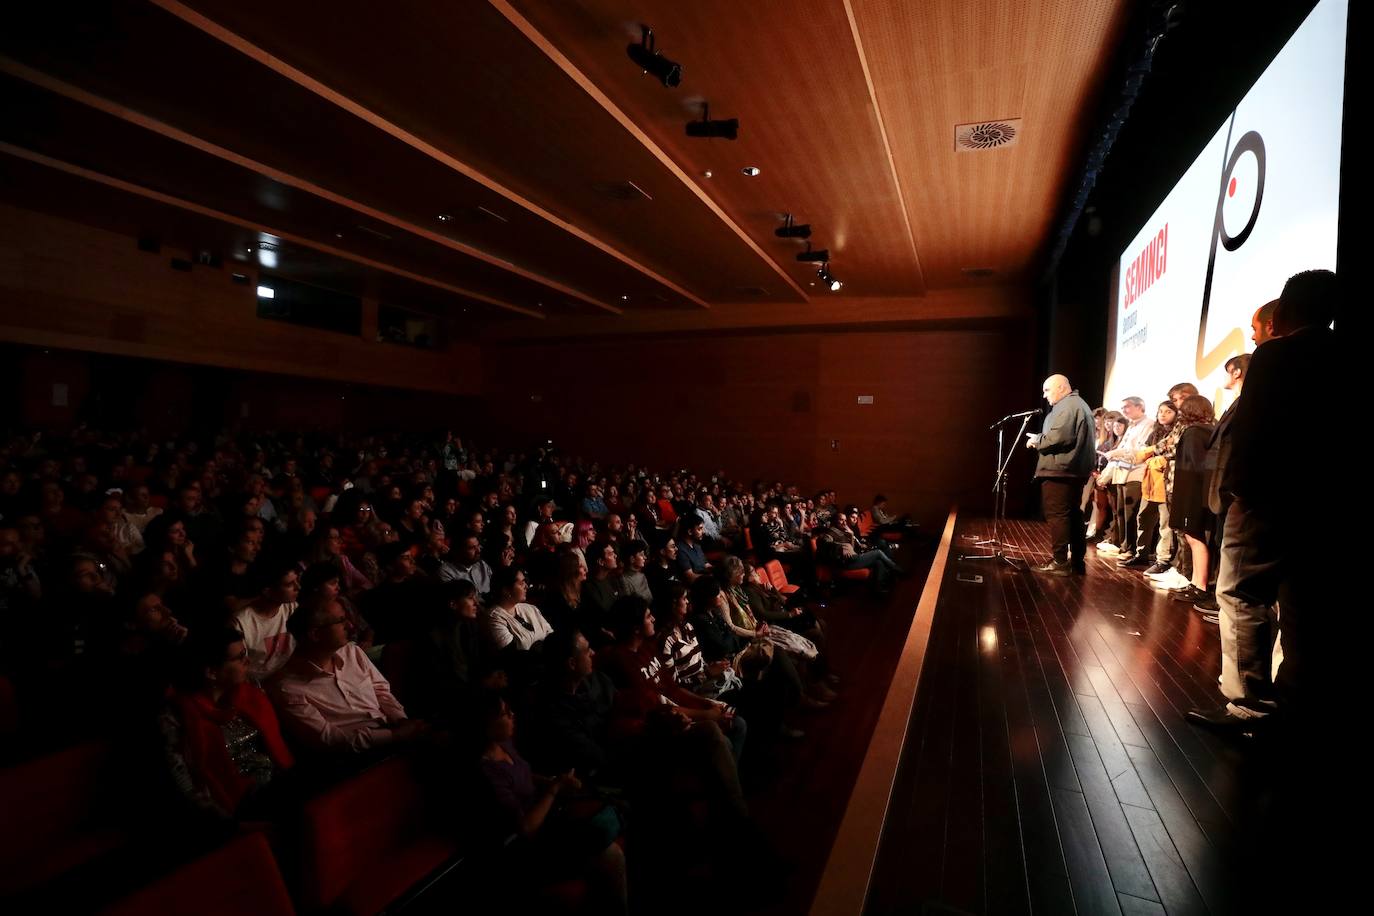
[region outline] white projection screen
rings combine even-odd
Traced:
[[[1256,308],[1278,296],[1287,277],[1305,269],[1336,269],[1347,0],[1321,0],[1248,92],[1119,258],[1108,336],[1105,405],[1116,408],[1125,396],[1142,396],[1152,408],[1174,383],[1191,381],[1221,412],[1225,361],[1252,348],[1250,321]]]

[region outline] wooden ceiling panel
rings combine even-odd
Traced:
[[[868,53],[879,105],[888,124],[894,157],[902,174],[912,176],[906,201],[931,287],[964,285],[963,268],[993,268],[1004,278],[1015,281],[1031,269],[1047,238],[1066,182],[1071,178],[1083,144],[1084,116],[1094,102],[1100,80],[1119,39],[1129,4],[1124,0],[1050,0],[932,0],[920,3],[851,0],[858,32]],[[988,119],[1024,118],[1017,146],[978,153],[955,153],[954,125]]]
[[[130,258],[155,256],[135,249],[136,238],[154,238],[164,247],[158,258],[188,257],[201,250],[225,254],[220,268],[196,267],[192,269],[222,271],[227,284],[232,273],[244,273],[255,282],[261,265],[246,250],[262,245],[259,233],[0,152],[0,197],[9,205],[90,225],[130,238]],[[455,321],[460,326],[487,320],[517,317],[490,304],[458,295],[376,267],[351,261],[306,246],[278,240],[273,246],[276,260],[275,274],[341,292],[370,297]],[[68,253],[74,265],[81,260],[81,251]]]
[[[335,0],[327,17],[311,4],[281,4],[267,0],[197,0],[187,6],[261,49],[473,165],[519,195],[545,206],[642,262],[657,265],[711,302],[737,298],[736,288],[757,286],[778,299],[800,301],[803,294],[766,258],[737,233],[702,198],[500,13],[486,3],[379,5],[361,0]],[[629,181],[652,197],[627,206],[596,191],[596,185]]]
[[[815,281],[815,268],[794,261],[802,244],[774,237],[781,212],[813,225],[815,246],[831,250],[834,273],[847,278],[846,294],[864,296],[919,295],[924,291],[920,266],[902,209],[899,190],[865,80],[863,62],[852,40],[843,2],[798,3],[787,0],[699,0],[692,2],[597,0],[569,4],[514,0],[515,5],[691,174],[730,216],[803,286]],[[637,38],[640,21],[653,27],[659,50],[685,67],[681,88],[670,91],[637,70],[625,53],[626,45]],[[715,118],[739,117],[741,125],[737,141],[687,139],[684,122],[700,117],[703,99]],[[743,178],[739,169],[752,165],[763,169],[758,178]]]
[[[632,307],[699,307],[683,292],[518,206],[509,199],[293,83],[178,18],[146,3],[125,3],[107,7],[53,4],[30,8],[8,29],[0,32],[0,51],[20,67],[92,94],[116,110],[127,110],[249,159],[299,177],[355,202],[442,234],[506,262],[580,290],[599,301]],[[446,224],[436,221],[440,212],[456,217]]]
[[[76,103],[0,75],[0,96],[17,116],[0,123],[0,138],[26,149],[224,213],[247,222],[305,238],[316,239],[369,260],[383,262],[524,309],[536,309],[550,313],[589,314],[597,308],[494,265],[470,258],[393,227],[362,217],[358,213]],[[99,146],[89,143],[92,135],[103,138]]]

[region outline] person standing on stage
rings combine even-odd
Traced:
[[[1041,483],[1042,508],[1050,529],[1054,554],[1049,562],[1035,569],[1039,572],[1060,576],[1085,572],[1086,532],[1080,500],[1083,489],[1095,466],[1094,423],[1091,410],[1063,375],[1053,375],[1044,382],[1042,391],[1051,408],[1039,434],[1027,434],[1026,446],[1038,452],[1035,476]]]

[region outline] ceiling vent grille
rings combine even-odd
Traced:
[[[1017,145],[1021,131],[1021,119],[1005,119],[955,125],[955,147],[957,152],[979,152],[1004,148]]]

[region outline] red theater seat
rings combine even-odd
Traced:
[[[183,867],[104,910],[102,916],[178,916],[195,912],[198,916],[233,916],[250,913],[254,916],[292,916],[294,909],[276,862],[263,833],[249,833],[238,836],[208,855]]]
[[[437,829],[432,805],[428,803],[410,758],[395,756],[334,787],[305,805],[301,897],[305,908],[359,914],[378,912],[456,855],[459,847],[452,834]]]
[[[121,797],[110,779],[112,757],[110,747],[102,742],[90,742],[0,771],[0,898],[38,887],[75,868],[90,863],[126,846],[131,839],[120,818],[108,816],[114,799]]]
[[[820,562],[818,558],[816,565],[816,580],[823,584],[830,584],[837,580],[860,581],[869,580],[871,573],[869,568],[857,569],[845,569],[831,563]],[[810,543],[813,556],[819,557],[817,538],[811,537]]]
[[[760,570],[780,593],[784,595],[790,595],[800,591],[800,586],[789,583],[783,565],[777,559],[768,561]]]

